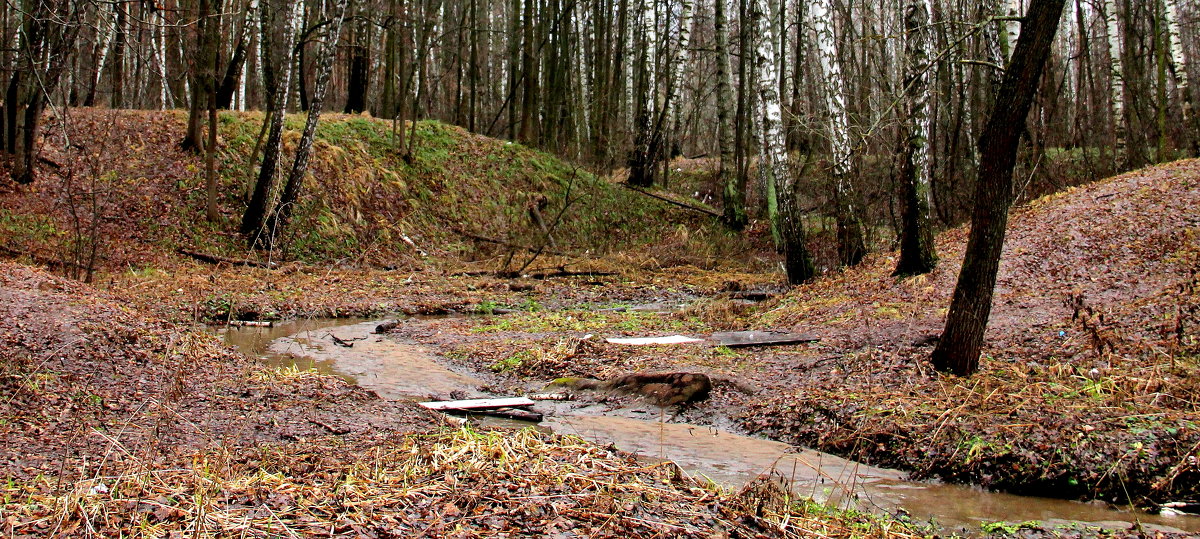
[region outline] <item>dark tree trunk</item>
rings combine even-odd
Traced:
[[[279,160],[285,110],[290,78],[295,66],[292,61],[294,29],[291,24],[290,1],[264,1],[261,19],[264,32],[263,85],[268,97],[269,115],[269,131],[263,152],[263,158],[250,202],[243,215],[240,231],[249,236],[250,245],[259,244],[258,232],[263,231],[269,198],[271,193]],[[282,33],[275,32],[282,27]],[[280,43],[274,42],[281,37]]]
[[[935,267],[937,260],[934,244],[934,236],[929,217],[932,196],[928,159],[928,113],[927,109],[929,46],[929,14],[924,0],[908,1],[904,8],[906,72],[905,81],[905,100],[904,135],[900,143],[898,173],[903,199],[900,253],[894,275],[915,275],[927,273]]]
[[[963,376],[970,375],[978,369],[979,357],[989,316],[1012,196],[1013,173],[1020,139],[1043,68],[1048,58],[1065,0],[1032,0],[1011,60],[1003,78],[991,115],[980,137],[981,161],[970,234],[963,264],[953,296],[944,331],[931,358],[937,370]]]
[[[731,229],[737,231],[744,229],[748,221],[745,207],[746,187],[737,173],[734,145],[732,99],[730,55],[728,45],[728,19],[726,11],[726,0],[715,0],[714,17],[715,44],[717,59],[717,119],[718,143],[720,156],[718,173],[723,190],[724,222]]]
[[[10,176],[16,183],[27,184],[34,182],[36,157],[39,149],[38,143],[42,114],[47,104],[44,96],[54,94],[62,73],[66,68],[70,49],[75,46],[75,39],[82,27],[79,3],[68,0],[36,0],[23,2],[22,9],[20,60],[13,71],[5,101],[5,147],[12,156]]]
[[[233,53],[217,90],[216,97],[216,108],[221,109],[231,109],[232,100],[241,78],[242,70],[247,58],[246,35],[245,27],[248,23],[248,13],[243,16],[241,27]]]
[[[185,150],[201,153],[205,151],[204,133],[202,127],[211,97],[216,90],[216,67],[219,63],[218,43],[220,38],[220,0],[199,0],[197,11],[198,22],[196,28],[196,51],[197,57],[192,70],[192,95],[186,133],[179,145]]]
[[[120,109],[126,107],[124,92],[126,44],[127,42],[126,5],[122,3],[115,3],[114,7],[115,11],[115,30],[112,54],[111,89],[111,108]]]
[[[349,79],[347,83],[347,101],[344,109],[345,113],[358,113],[366,110],[366,99],[369,83],[370,58],[369,49],[368,23],[364,17],[354,29],[354,44],[350,47],[349,60]]]

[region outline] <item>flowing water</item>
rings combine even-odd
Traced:
[[[1074,523],[1123,529],[1138,521],[1151,530],[1200,532],[1200,517],[1173,517],[1110,509],[1107,505],[990,492],[968,486],[906,481],[904,472],[870,466],[812,450],[799,451],[784,443],[737,435],[711,427],[662,422],[657,409],[622,409],[618,415],[602,415],[594,408],[545,403],[547,418],[540,426],[619,448],[646,458],[672,460],[689,472],[700,474],[725,487],[737,488],[764,474],[774,473],[788,480],[795,493],[838,506],[878,511],[905,511],[919,519],[932,519],[950,529],[978,530],[979,522],[1038,520],[1049,526]],[[438,399],[488,396],[477,389],[485,382],[468,372],[448,368],[429,349],[372,333],[378,321],[325,319],[288,322],[269,328],[236,328],[225,331],[226,340],[241,350],[274,365],[311,368],[341,377],[390,399]],[[354,345],[349,348],[336,344],[332,336]]]

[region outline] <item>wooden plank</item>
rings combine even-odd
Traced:
[[[820,338],[807,334],[803,334],[769,331],[741,331],[739,332],[718,332],[712,334],[711,339],[715,341],[720,345],[732,348],[755,346],[775,346],[807,343],[820,341]]]
[[[671,335],[673,336],[659,337],[627,338],[607,338],[606,342],[615,344],[634,345],[668,345],[701,342],[703,339],[688,337],[681,335]]]
[[[535,401],[522,397],[515,397],[513,398],[478,399],[451,401],[435,401],[418,403],[419,405],[432,410],[448,411],[451,410],[481,410],[511,407],[528,407],[534,405]]]

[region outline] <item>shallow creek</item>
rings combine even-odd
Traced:
[[[904,472],[874,467],[811,450],[798,450],[784,443],[733,434],[714,427],[660,422],[660,413],[654,406],[616,410],[563,403],[541,403],[535,408],[547,415],[539,427],[613,446],[649,459],[669,459],[691,473],[700,474],[725,487],[737,488],[762,474],[774,472],[788,480],[796,493],[839,506],[875,511],[905,511],[919,519],[934,519],[949,530],[977,531],[979,522],[1037,520],[1048,526],[1076,523],[1126,529],[1136,520],[1152,530],[1200,532],[1200,517],[1170,517],[1110,509],[1103,505],[989,492],[968,486],[906,481]],[[329,319],[288,322],[269,328],[233,328],[223,332],[228,343],[273,365],[315,369],[342,377],[389,399],[448,399],[453,391],[458,399],[489,396],[478,389],[485,382],[471,373],[447,366],[434,352],[423,347],[371,333],[379,321]],[[527,426],[531,424],[500,420],[483,420],[494,425]],[[338,346],[330,335],[353,343],[352,347]]]

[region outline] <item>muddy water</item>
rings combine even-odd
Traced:
[[[797,494],[839,506],[878,511],[903,510],[920,519],[935,519],[941,526],[977,531],[979,522],[1037,520],[1049,524],[1083,523],[1125,529],[1138,520],[1152,530],[1200,532],[1200,517],[1163,517],[1139,512],[1117,511],[1102,505],[995,493],[972,487],[905,481],[903,472],[873,467],[811,450],[797,451],[788,444],[742,436],[709,427],[659,422],[657,410],[644,410],[646,418],[604,415],[593,409],[546,403],[547,419],[542,425],[564,434],[574,434],[597,443],[609,444],[650,459],[666,459],[728,488],[737,488],[762,474],[774,472],[789,480]],[[428,349],[370,333],[379,321],[343,320],[294,321],[269,328],[231,329],[225,332],[226,340],[240,349],[275,365],[311,368],[343,377],[388,398],[443,399],[452,396],[486,396],[477,389],[483,381],[445,365]],[[331,336],[353,343],[352,347],[337,346]]]

